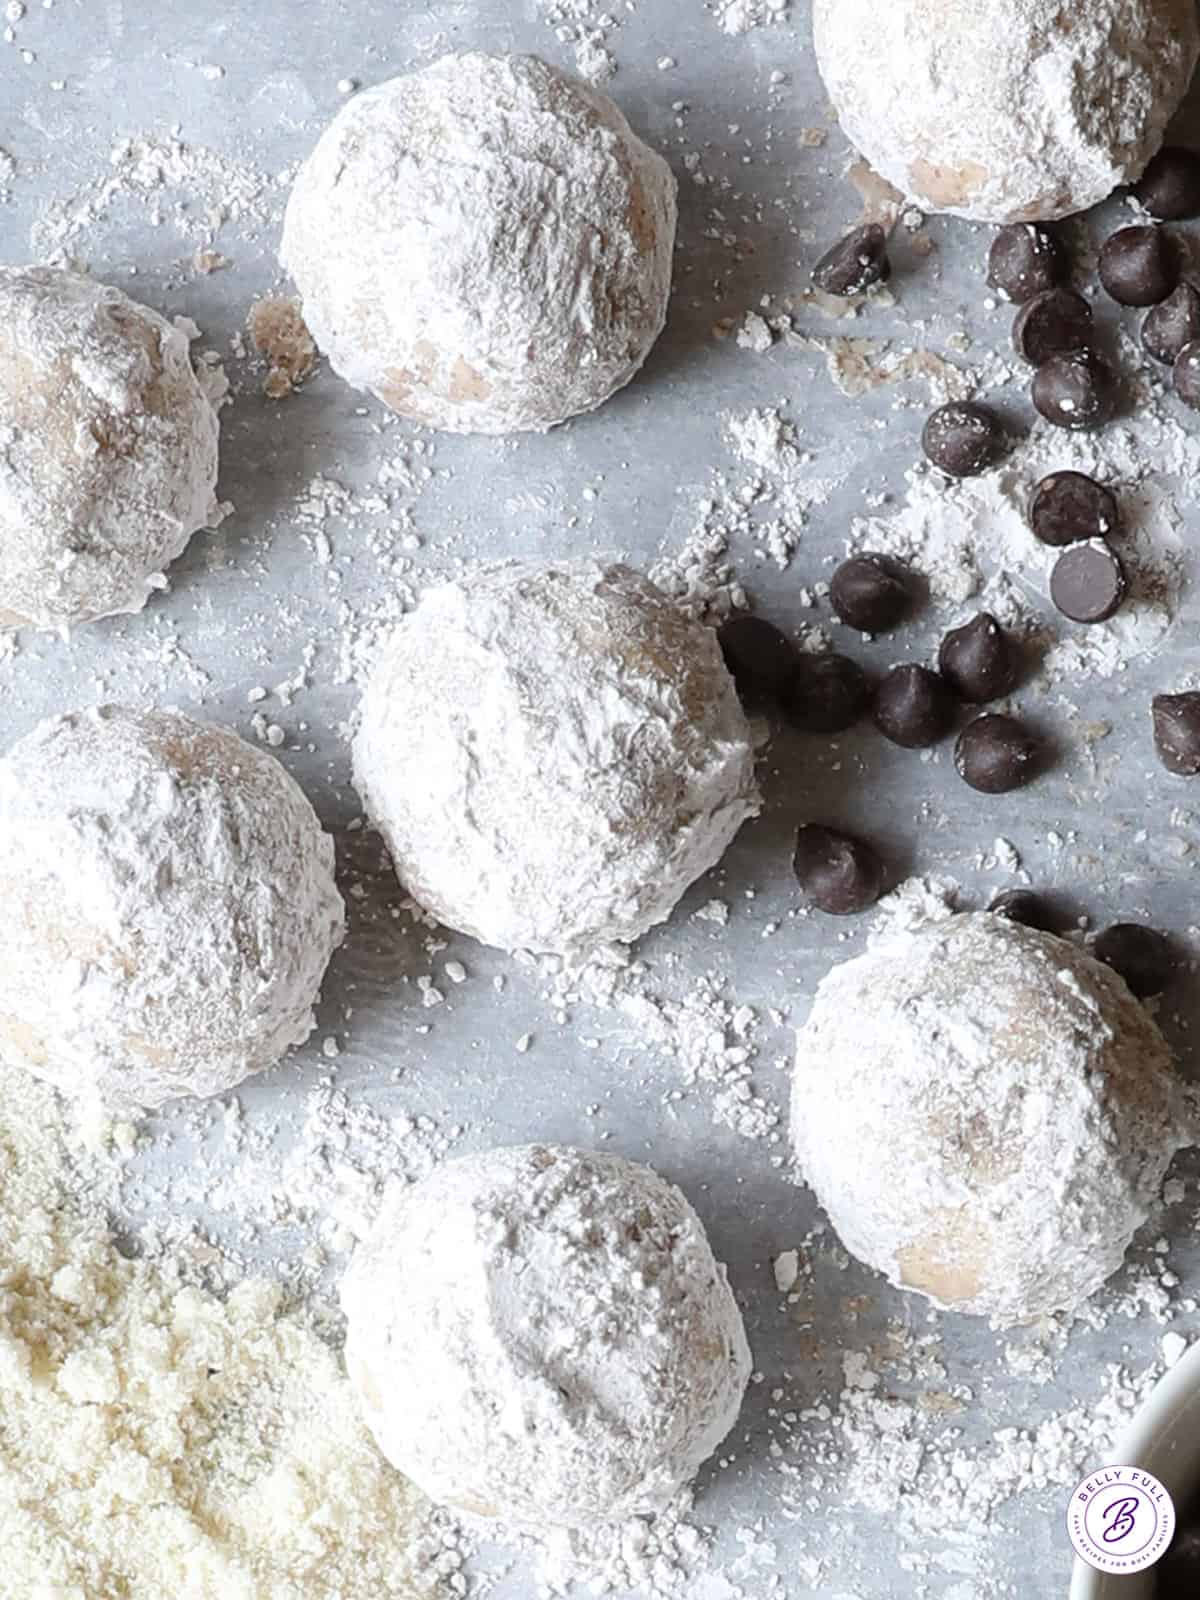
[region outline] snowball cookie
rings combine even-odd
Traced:
[[[717,1447],[736,1421],[750,1371],[750,1355],[739,1311],[699,1220],[681,1192],[645,1165],[561,1146],[529,1145],[448,1162],[414,1187],[394,1189],[344,1281],[341,1298],[349,1323],[345,1358],[368,1422],[385,1456],[435,1501],[483,1517],[518,1523],[584,1528],[662,1509]]]
[[[115,1108],[154,1107],[175,1096],[219,1094],[272,1063],[312,1030],[312,1007],[328,960],[343,934],[343,906],[333,878],[333,847],[302,792],[277,761],[234,735],[171,712],[106,707],[48,719],[15,746],[0,767],[0,1062],[24,1068],[77,1096],[102,1099]]]
[[[605,941],[631,941],[667,917],[689,884],[718,861],[743,821],[758,810],[751,734],[712,630],[687,619],[654,585],[626,567],[581,563],[487,566],[460,581],[432,589],[398,628],[369,678],[354,752],[355,780],[368,813],[385,837],[402,884],[439,921],[496,947],[583,955]]]
[[[814,35],[820,70],[845,132],[878,172],[924,208],[996,223],[1061,217],[1087,208],[1138,176],[1162,143],[1165,128],[1186,92],[1197,59],[1198,31],[1193,0],[961,0],[813,0]]]
[[[190,363],[188,334],[119,291],[76,273],[52,268],[0,268],[0,627],[59,629],[105,616],[138,611],[163,583],[163,570],[180,555],[194,532],[221,520],[214,493],[218,463],[218,418]]]
[[[848,1250],[901,1286],[921,1291],[943,1308],[989,1316],[1006,1323],[1075,1307],[1118,1268],[1132,1237],[1155,1203],[1174,1151],[1191,1141],[1183,1126],[1181,1094],[1167,1046],[1153,1022],[1115,974],[1066,941],[985,914],[961,915],[898,937],[834,970],[820,986],[810,1019],[798,1036],[792,1133],[802,1170]]]
[[[341,110],[296,178],[286,215],[280,258],[300,289],[305,319],[318,344],[342,378],[418,422],[454,432],[499,434],[547,428],[599,405],[636,374],[663,327],[668,300],[676,217],[676,183],[665,162],[637,138],[611,99],[534,56],[454,54],[357,96]]]

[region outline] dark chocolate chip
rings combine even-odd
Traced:
[[[954,402],[938,408],[927,419],[922,436],[923,449],[929,460],[947,474],[959,478],[977,475],[997,463],[1004,453],[1006,442],[1004,427],[997,415],[986,407],[970,402]]]
[[[1195,1600],[1200,1594],[1200,1528],[1192,1527],[1178,1529],[1166,1554],[1155,1570],[1154,1600]]]
[[[1191,409],[1200,410],[1200,340],[1196,340],[1184,347],[1175,361],[1173,369],[1173,379],[1175,391],[1179,399]]]
[[[989,251],[988,283],[1014,303],[1024,303],[1034,296],[1057,286],[1066,275],[1067,265],[1066,255],[1058,236],[1044,228],[1030,222],[1003,226],[994,238]]]
[[[814,284],[825,293],[841,297],[857,295],[888,279],[891,271],[887,250],[887,232],[879,223],[871,223],[853,231],[831,248],[815,266],[812,276]]]
[[[775,696],[785,689],[795,671],[798,654],[785,635],[767,620],[751,615],[738,615],[727,620],[719,629],[718,640],[727,667],[740,694],[744,696]]]
[[[873,714],[876,726],[891,742],[909,749],[924,748],[936,743],[948,733],[954,718],[954,703],[949,685],[936,673],[918,664],[908,663],[893,667],[877,687]]]
[[[783,698],[783,710],[790,721],[803,732],[829,734],[843,732],[855,724],[865,712],[871,697],[870,686],[864,672],[855,661],[839,653],[829,652],[818,655],[802,654]]]
[[[1034,366],[1040,366],[1054,354],[1080,350],[1090,346],[1093,335],[1093,314],[1090,303],[1069,289],[1055,288],[1038,294],[1024,303],[1014,319],[1012,334],[1015,349],[1022,358]]]
[[[1030,890],[1016,889],[1003,892],[994,898],[988,908],[990,912],[1025,927],[1039,931],[1055,934],[1058,930],[1058,922],[1051,909],[1042,897]]]
[[[1082,473],[1064,471],[1049,475],[1038,484],[1030,505],[1030,521],[1033,533],[1044,544],[1056,547],[1065,546],[1089,539],[1103,539],[1117,535],[1121,526],[1116,498],[1108,488]]]
[[[1135,997],[1143,999],[1161,994],[1169,983],[1175,964],[1173,948],[1169,940],[1158,931],[1140,924],[1118,922],[1106,930],[1093,942],[1092,953],[1096,959],[1110,967],[1122,977]]]
[[[1115,373],[1095,352],[1088,350],[1053,355],[1039,367],[1033,378],[1032,395],[1034,406],[1043,417],[1054,425],[1073,430],[1087,430],[1098,428],[1110,418],[1116,405],[1117,383]]]
[[[1200,338],[1200,291],[1192,283],[1184,281],[1180,284],[1167,299],[1150,310],[1143,321],[1141,335],[1143,346],[1154,359],[1172,366],[1184,347]]]
[[[942,641],[939,652],[939,667],[943,677],[957,696],[966,703],[981,704],[1000,698],[1010,692],[1016,680],[1016,661],[1009,636],[992,615],[983,611],[968,623],[947,633]]]
[[[842,621],[861,632],[871,634],[885,632],[896,626],[912,607],[912,594],[899,565],[886,557],[868,552],[849,558],[836,569],[830,582],[830,601],[835,612]]]
[[[1099,276],[1104,287],[1113,299],[1124,306],[1150,306],[1161,302],[1178,284],[1181,268],[1180,252],[1174,237],[1163,228],[1153,225],[1141,225],[1122,229],[1110,236],[1102,245],[1099,256]]]
[[[1162,765],[1173,774],[1181,776],[1195,776],[1200,774],[1200,691],[1185,691],[1181,693],[1156,695],[1152,702],[1152,715],[1155,746]]]
[[[1160,220],[1175,221],[1200,216],[1200,153],[1176,145],[1162,148],[1151,161],[1132,192],[1150,215]]]
[[[863,911],[878,901],[883,889],[885,868],[873,847],[857,837],[817,824],[807,824],[799,829],[793,863],[795,875],[807,898],[821,910],[834,915],[850,915]]]
[[[988,713],[972,720],[960,733],[955,750],[955,766],[965,782],[977,791],[990,794],[1006,793],[1027,784],[1036,775],[1040,753],[1039,743],[1025,726],[1013,717],[997,713]]]
[[[1091,624],[1106,621],[1114,615],[1126,596],[1127,582],[1120,559],[1104,544],[1090,542],[1074,545],[1058,559],[1051,575],[1050,592],[1053,603],[1064,616],[1078,623]]]

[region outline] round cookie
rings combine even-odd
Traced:
[[[48,267],[0,268],[0,628],[31,626],[54,631],[106,616],[138,611],[164,583],[163,572],[182,552],[194,532],[221,520],[215,492],[218,462],[218,418],[191,365],[188,334],[119,291],[73,272]]]
[[[941,1307],[1011,1322],[1075,1308],[1120,1266],[1128,1244],[1157,1201],[1173,1153],[1191,1141],[1169,1050],[1155,1024],[1116,975],[1071,943],[991,914],[962,914],[899,936],[833,970],[820,985],[810,1018],[798,1035],[791,1128],[799,1164],[847,1249],[901,1287],[921,1291]]]
[[[452,55],[358,95],[338,113],[296,178],[285,219],[280,258],[300,289],[306,324],[340,376],[407,417],[446,431],[495,434],[545,429],[599,405],[633,377],[662,330],[669,296],[676,217],[676,184],[666,162],[637,138],[609,97],[535,57],[471,52]]]
[[[713,630],[691,621],[647,580],[627,568],[582,562],[486,566],[461,580],[429,590],[386,645],[367,684],[354,751],[355,781],[368,813],[383,834],[403,886],[442,923],[497,947],[578,956],[607,941],[632,941],[668,916],[687,886],[717,862],[743,821],[758,810],[751,732]]]
[[[940,0],[814,0],[814,38],[822,76],[846,134],[883,177],[925,209],[999,223],[1053,219],[1086,209],[1138,177],[1161,145],[1164,131],[1189,86],[1200,43],[1194,0],[1097,0],[1065,7],[1060,0],[975,0],[952,6]]]
[[[219,1094],[273,1063],[312,1031],[312,1008],[329,958],[343,936],[344,914],[333,876],[333,846],[299,787],[275,759],[231,734],[172,712],[105,707],[49,719],[20,741],[0,764],[0,1058],[82,1098],[98,1097],[113,1108],[154,1107],[175,1096]]]
[[[736,1419],[751,1370],[741,1315],[699,1220],[681,1192],[650,1169],[615,1156],[533,1144],[451,1161],[414,1186],[393,1189],[343,1283],[342,1301],[348,1320],[346,1360],[367,1420],[385,1456],[435,1501],[475,1515],[513,1523],[586,1528],[661,1510],[721,1443]]]

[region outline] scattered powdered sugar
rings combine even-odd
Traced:
[[[94,230],[123,199],[136,198],[148,209],[152,223],[170,219],[181,234],[208,245],[226,222],[236,222],[249,237],[269,225],[281,207],[283,194],[276,179],[253,166],[199,145],[191,145],[178,138],[147,133],[119,140],[109,154],[109,171],[86,182],[68,197],[52,200],[32,228],[31,243],[35,257],[52,262],[67,261],[78,242]],[[168,195],[179,197],[168,205]]]
[[[548,1596],[567,1596],[579,1590],[601,1594],[623,1591],[651,1600],[679,1595],[684,1586],[698,1582],[710,1557],[711,1535],[690,1520],[693,1503],[692,1490],[684,1489],[651,1519],[641,1517],[589,1530],[561,1529],[534,1536],[518,1536],[516,1544],[530,1555],[536,1577]]]
[[[1200,469],[1200,436],[1179,423],[1162,401],[1147,393],[1140,398],[1137,413],[1097,434],[1069,434],[1040,422],[1000,468],[986,475],[951,483],[929,466],[908,473],[908,492],[900,511],[855,519],[849,541],[852,548],[874,550],[907,560],[927,579],[933,600],[958,611],[969,602],[989,609],[1006,625],[1046,635],[1043,672],[1052,681],[1084,675],[1109,677],[1135,659],[1155,653],[1167,637],[1177,613],[1184,569],[1183,519],[1178,502],[1192,499]],[[1113,486],[1121,503],[1124,529],[1116,543],[1132,584],[1130,598],[1111,621],[1068,633],[1060,619],[1049,624],[1048,581],[1057,552],[1037,542],[1028,526],[1027,509],[1034,487],[1047,473],[1068,469],[1083,472]]]
[[[722,31],[730,35],[744,35],[755,29],[784,21],[787,17],[789,0],[711,0],[711,9]]]
[[[1134,1380],[1122,1367],[1108,1364],[1099,1396],[1043,1417],[1034,1424],[994,1427],[989,1444],[969,1444],[943,1425],[946,1413],[965,1413],[974,1398],[961,1390],[927,1391],[911,1398],[884,1391],[884,1378],[859,1354],[843,1356],[844,1384],[832,1423],[846,1457],[845,1492],[850,1502],[894,1520],[902,1537],[928,1549],[929,1540],[986,1535],[996,1513],[1019,1494],[1071,1487],[1085,1472],[1102,1464],[1115,1436],[1149,1392],[1160,1370],[1154,1366]],[[940,1340],[929,1335],[927,1345],[934,1348]]]
[[[813,508],[825,505],[846,474],[840,470],[831,477],[813,471],[814,455],[802,445],[798,424],[776,408],[754,408],[745,412],[727,414],[723,420],[727,440],[737,459],[752,471],[737,484],[725,484],[718,474],[714,483],[723,492],[721,500],[709,502],[708,515],[723,515],[729,507],[737,531],[746,532],[781,571],[788,566]]]
[[[685,977],[675,983],[655,972],[623,946],[611,946],[598,953],[583,967],[571,967],[556,961],[542,961],[539,971],[548,984],[547,997],[558,1015],[575,1005],[583,1005],[619,1023],[638,1050],[654,1049],[675,1067],[684,1088],[702,1087],[713,1119],[744,1138],[782,1143],[782,1111],[762,1094],[754,1079],[755,1035],[761,1019],[755,1009],[731,998],[717,973]]]
[[[594,84],[604,84],[617,73],[617,60],[608,47],[610,34],[620,27],[620,20],[611,10],[593,0],[540,0],[545,21],[553,30],[558,41],[573,48],[576,69],[581,77]]]

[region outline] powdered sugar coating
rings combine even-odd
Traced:
[[[72,271],[36,267],[0,269],[0,629],[29,625],[49,630],[138,609],[164,584],[163,570],[180,555],[194,532],[221,520],[214,493],[218,466],[218,418],[191,366],[188,334],[121,292]]]
[[[312,1007],[329,958],[343,936],[344,913],[333,875],[333,847],[303,793],[277,761],[231,734],[172,712],[105,707],[48,719],[16,745],[0,766],[0,1062],[28,1070],[79,1097],[97,1096],[114,1108],[153,1107],[179,1095],[220,1093],[272,1064],[312,1031]]]
[[[357,96],[335,117],[296,179],[285,221],[280,258],[300,289],[306,323],[339,375],[414,420],[457,433],[543,430],[598,405],[633,378],[666,320],[676,216],[676,184],[665,162],[635,135],[608,97],[533,56],[453,54]]]
[[[1187,90],[1200,45],[1194,0],[1095,0],[1069,7],[1060,0],[894,0],[814,0],[814,37],[821,73],[847,135],[882,176],[927,209],[995,222],[1056,218],[1085,209],[1137,178],[1161,144],[1165,129]]]
[[[1127,1246],[1158,1200],[1162,1179],[1175,1152],[1191,1141],[1169,1050],[1156,1026],[1117,976],[1074,945],[986,913],[961,915],[899,935],[829,973],[798,1036],[791,1128],[800,1166],[848,1250],[904,1288],[920,1290],[941,1306],[1012,1322],[1076,1307],[1121,1265]]]
[[[414,1187],[394,1190],[343,1283],[342,1298],[348,1319],[347,1366],[383,1454],[436,1501],[479,1516],[517,1523],[584,1528],[662,1509],[716,1448],[736,1420],[750,1371],[750,1355],[737,1305],[696,1215],[680,1191],[649,1168],[615,1157],[559,1146],[529,1145],[448,1162]]]
[[[490,945],[555,954],[582,954],[609,940],[632,941],[667,916],[690,883],[717,862],[742,823],[759,809],[750,730],[711,629],[685,618],[651,583],[626,567],[583,562],[485,566],[464,579],[428,590],[416,610],[402,621],[371,674],[354,749],[355,780],[368,812],[383,834],[404,887],[439,920]]]

